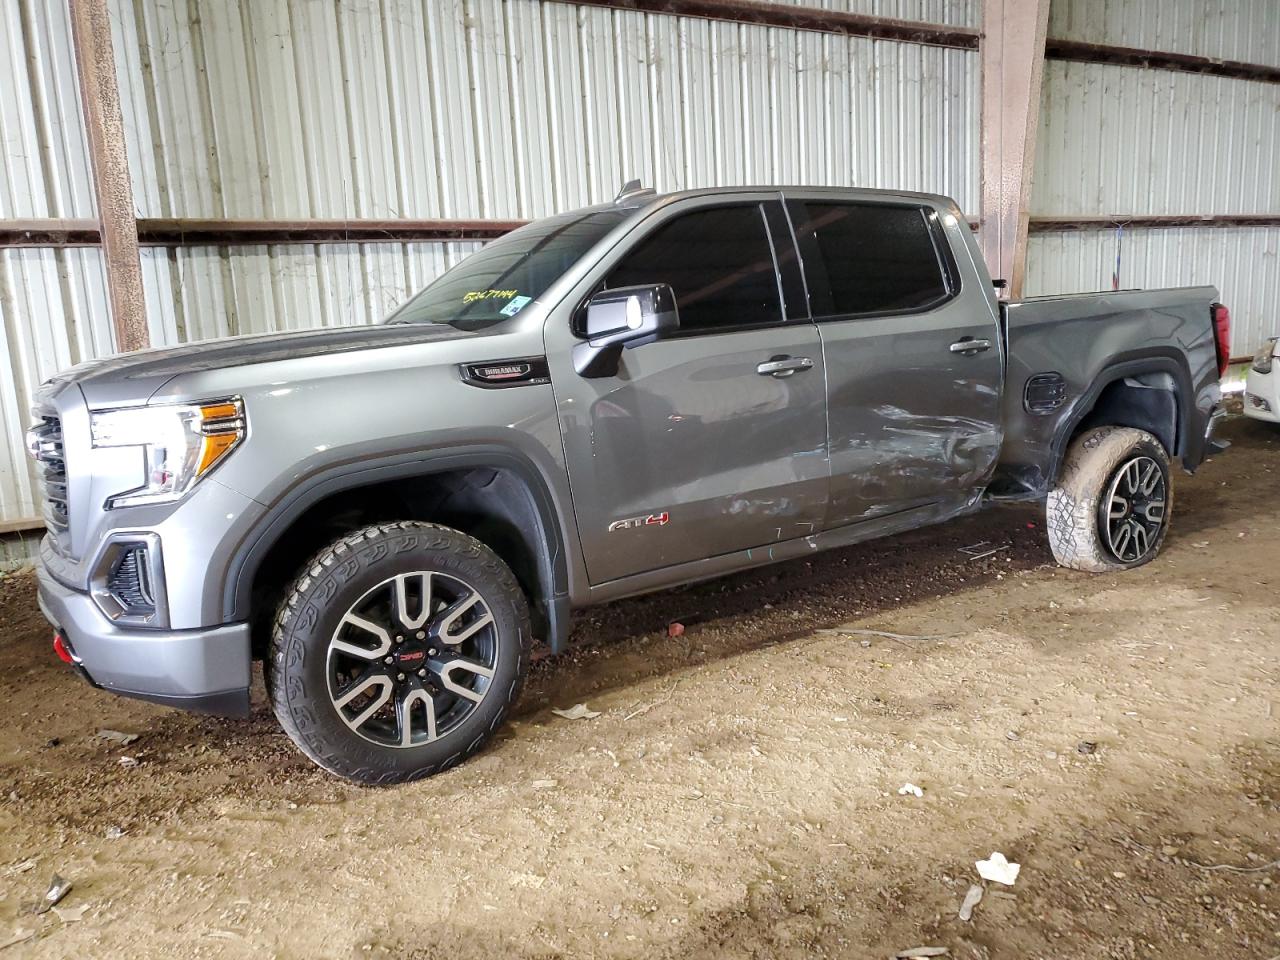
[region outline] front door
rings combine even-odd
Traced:
[[[941,516],[962,509],[981,493],[997,462],[1002,439],[1000,412],[1002,368],[1000,336],[989,293],[960,254],[968,255],[964,222],[921,203],[835,200],[819,196],[788,201],[826,361],[832,480],[827,529],[923,507]]]
[[[818,332],[807,319],[792,242],[776,195],[745,195],[737,202],[690,200],[661,211],[640,226],[586,283],[587,290],[654,283],[671,284],[681,321],[678,336],[623,351],[617,375],[585,379],[574,371],[567,349],[548,347],[575,513],[589,578],[594,585],[691,561],[769,545],[816,532],[822,522],[828,488],[823,357]],[[786,249],[780,278],[775,249]]]

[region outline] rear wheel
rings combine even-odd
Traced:
[[[394,783],[421,778],[451,766],[475,752],[506,717],[524,679],[531,644],[526,600],[508,567],[482,543],[457,531],[425,523],[404,522],[371,526],[340,539],[318,554],[290,588],[276,618],[268,675],[272,705],[285,731],[314,762],[341,777],[364,783]]]
[[[1166,535],[1171,514],[1172,497],[1168,454],[1157,438],[1144,431],[1126,427],[1108,426],[1091,429],[1072,441],[1057,485],[1049,493],[1047,504],[1047,525],[1051,547],[1058,562],[1067,567],[1094,572],[1122,570],[1142,565],[1156,556]]]

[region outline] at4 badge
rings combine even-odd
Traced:
[[[634,529],[651,525],[666,525],[669,521],[669,513],[665,511],[661,513],[618,520],[611,523],[608,527],[608,532]]]

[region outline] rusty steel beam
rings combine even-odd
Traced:
[[[1025,273],[1031,180],[1039,118],[1040,95],[1049,7],[1049,0],[983,0],[983,22],[989,26],[981,44],[981,186],[979,239],[991,277],[1005,279],[1009,297],[1020,298]]]
[[[132,190],[115,65],[107,0],[68,0],[78,77],[93,175],[110,308],[118,351],[132,351],[150,346]]]
[[[15,220],[0,220],[0,247],[45,247],[98,246],[101,236],[98,221],[89,219],[19,219]]]
[[[1037,216],[1030,219],[1030,232],[1034,233],[1108,229],[1119,227],[1132,228],[1214,227],[1253,226],[1271,227],[1280,226],[1280,214],[1231,214],[1223,215],[1115,215],[1080,217],[1056,216]]]
[[[172,247],[208,245],[299,244],[393,242],[437,242],[493,239],[521,226],[526,221],[512,220],[241,220],[141,219],[136,222],[139,245]],[[101,245],[101,234],[97,221],[64,219],[0,220],[0,247],[80,247]]]
[[[858,14],[758,0],[573,0],[578,5],[644,12],[865,37],[963,49],[978,49],[981,32],[976,29]]]
[[[514,220],[388,219],[330,220],[233,220],[147,219],[139,222],[139,231],[143,244],[170,246],[245,244],[289,244],[391,242],[431,242],[493,239],[521,226],[526,221]]]
[[[1280,83],[1280,67],[1170,52],[1155,51],[1061,39],[1048,38],[1044,55],[1050,59],[1094,63],[1110,64],[1202,74],[1271,83]]]
[[[526,221],[489,219],[460,220],[440,219],[408,220],[208,220],[140,219],[137,226],[140,245],[165,247],[287,244],[444,242],[464,240],[491,240],[523,225]],[[1197,226],[1209,227],[1242,226],[1280,227],[1280,214],[1136,215],[1111,214],[1098,216],[1031,216],[1028,225],[1031,233],[1114,228],[1120,226],[1139,228]],[[58,248],[100,246],[100,232],[96,221],[84,219],[24,219],[0,221],[0,247]],[[980,221],[969,219],[970,229],[980,231]]]

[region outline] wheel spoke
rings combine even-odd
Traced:
[[[437,670],[442,686],[457,695],[473,702],[478,702],[484,697],[484,691],[476,691],[454,680],[451,674],[456,671],[464,671],[486,679],[492,679],[495,670],[467,658],[456,657],[440,664]]]
[[[1128,524],[1126,523],[1121,525],[1114,538],[1113,548],[1118,558],[1122,560],[1126,559],[1126,549],[1132,537],[1132,532]]]
[[[412,719],[415,705],[422,703],[424,710],[427,744],[437,738],[434,701],[426,691],[419,688],[411,691],[397,701],[396,707],[398,728],[400,732],[400,746],[405,747],[413,746]]]
[[[1132,559],[1136,559],[1146,553],[1149,545],[1149,539],[1147,530],[1143,525],[1135,520],[1131,522],[1131,538],[1134,545],[1134,549]]]
[[[336,634],[331,643],[331,648],[352,656],[368,660],[377,659],[387,654],[392,644],[391,638],[387,630],[348,611],[341,621],[338,630],[340,631],[343,625],[348,625],[364,631],[377,637],[379,641],[377,647],[371,649],[339,639]]]
[[[459,599],[444,612],[437,628],[437,636],[441,642],[455,646],[464,642],[479,631],[493,622],[493,616],[483,602],[479,594],[474,592]],[[464,627],[456,634],[451,632],[454,625],[463,616],[478,605],[483,606],[483,611],[477,619]]]
[[[373,676],[357,685],[342,697],[333,702],[340,712],[349,702],[373,686],[380,686],[380,692],[369,705],[354,718],[348,719],[343,714],[343,719],[351,728],[356,729],[360,727],[389,701],[392,695],[393,685],[392,681],[384,676]]]
[[[431,617],[431,582],[432,574],[428,572],[415,572],[396,576],[394,592],[395,598],[395,613],[400,623],[406,630],[413,631],[420,629]],[[417,616],[409,616],[408,587],[410,580],[416,581],[420,586],[421,603]]]
[[[1124,469],[1124,481],[1127,487],[1128,492],[1131,496],[1139,491],[1140,487],[1139,472],[1139,465],[1137,461],[1133,461]]]
[[[1154,461],[1150,461],[1145,471],[1142,473],[1139,485],[1140,492],[1144,497],[1149,496],[1153,493],[1161,477],[1159,469]]]
[[[370,666],[336,692],[334,700],[335,705],[341,707],[346,705],[352,699],[370,686],[372,682],[384,681],[391,683],[385,672],[376,664]]]
[[[1118,494],[1112,496],[1110,503],[1109,514],[1109,519],[1119,519],[1124,517],[1128,511],[1129,507],[1129,501]]]
[[[1165,504],[1163,500],[1158,501],[1152,501],[1146,504],[1143,513],[1144,517],[1151,522],[1158,525],[1163,521],[1164,517]]]

